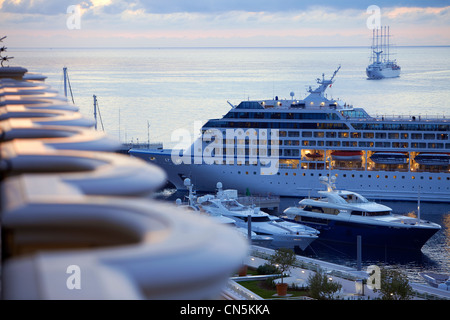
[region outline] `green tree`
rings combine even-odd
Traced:
[[[379,289],[374,289],[374,292],[380,292],[382,300],[408,300],[412,298],[413,294],[413,290],[409,283],[407,277],[398,270],[394,270],[383,268],[380,269],[381,276]]]
[[[281,281],[282,284],[283,282],[283,274],[291,269],[296,260],[296,256],[294,251],[291,249],[285,248],[281,248],[277,250],[276,250],[269,260],[271,264],[277,267],[277,268],[280,272],[282,276]]]
[[[329,300],[333,299],[333,295],[340,290],[341,290],[342,286],[340,283],[330,280],[328,275],[321,270],[320,270],[315,273],[310,275],[308,279],[309,292],[309,296],[315,299],[322,300]]]

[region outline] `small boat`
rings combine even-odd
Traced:
[[[424,165],[429,165],[448,166],[450,163],[450,154],[444,153],[421,153],[415,157],[414,160],[418,163]]]
[[[408,155],[404,153],[392,152],[375,152],[370,158],[372,161],[378,164],[406,164],[408,161]]]
[[[335,151],[331,153],[332,159],[338,161],[354,161],[361,160],[362,152],[360,151]]]
[[[323,158],[323,155],[317,152],[315,153],[307,153],[304,155],[308,158],[313,159]]]
[[[319,191],[320,199],[302,199],[298,205],[285,209],[283,218],[289,221],[304,224],[320,231],[319,242],[326,242],[350,244],[356,244],[357,236],[361,236],[363,245],[374,246],[386,248],[413,249],[419,249],[437,232],[441,229],[440,225],[424,220],[417,218],[393,214],[392,209],[384,205],[369,201],[359,193],[343,190],[337,190],[335,186],[336,177],[332,176],[330,180],[326,176],[322,176],[319,181],[327,186],[327,191]]]
[[[197,198],[197,205],[202,209],[212,215],[222,215],[234,219],[238,227],[243,228],[249,228],[258,235],[271,237],[273,239],[268,246],[274,248],[287,248],[304,250],[314,241],[318,238],[319,232],[313,228],[307,226],[286,221],[270,215],[262,210],[258,207],[246,206],[240,203],[236,199],[237,191],[231,189],[227,190],[223,190],[220,181],[217,185],[218,191],[216,195],[208,194],[201,197]]]
[[[248,227],[246,228],[237,225],[235,220],[220,214],[216,213],[211,213],[204,210],[202,206],[198,205],[197,200],[193,186],[189,178],[185,178],[185,185],[188,187],[189,193],[187,197],[188,201],[184,202],[178,198],[175,202],[177,206],[186,210],[198,213],[202,215],[208,216],[217,223],[229,226],[235,228],[245,239],[249,239],[248,235],[249,231]],[[250,231],[251,238],[251,243],[255,245],[259,245],[263,246],[267,245],[271,243],[273,239],[272,237],[263,235],[259,235],[253,231]]]

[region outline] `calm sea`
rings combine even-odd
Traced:
[[[165,147],[173,147],[178,141],[172,141],[171,136],[175,129],[186,129],[194,135],[194,123],[222,117],[230,108],[228,102],[235,104],[247,99],[289,98],[292,91],[295,98],[304,98],[309,86],[315,87],[317,77],[330,77],[337,68],[341,66],[334,83],[327,91],[329,97],[338,98],[357,107],[363,107],[370,115],[415,115],[424,118],[433,116],[450,117],[450,47],[399,47],[394,50],[395,58],[402,69],[401,77],[393,79],[366,80],[365,69],[369,62],[370,50],[365,47],[341,48],[180,48],[30,49],[8,48],[8,55],[15,56],[11,64],[26,67],[29,71],[42,73],[48,77],[46,82],[63,94],[63,68],[67,67],[74,101],[84,115],[93,118],[93,95],[97,96],[101,120],[99,127],[124,142],[163,142]],[[391,254],[387,252],[375,256],[363,251],[363,264],[386,264],[406,271],[413,280],[422,281],[416,274],[420,271],[428,270],[450,273],[450,204],[421,204],[421,217],[441,224],[443,228],[416,254]],[[318,258],[350,265],[356,265],[355,255],[336,248],[317,248],[309,254]],[[417,203],[388,202],[396,213],[417,212]],[[282,199],[285,206],[296,203],[296,199]]]

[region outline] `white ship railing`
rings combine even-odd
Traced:
[[[222,296],[227,300],[264,300],[263,298],[239,284],[233,280],[230,279],[227,284],[222,293]]]
[[[386,115],[379,115],[377,114],[373,117],[368,117],[364,118],[358,117],[347,117],[346,120],[357,121],[403,121],[422,122],[433,121],[446,122],[450,122],[450,117],[443,115]]]

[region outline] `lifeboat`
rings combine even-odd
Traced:
[[[335,151],[331,153],[332,159],[338,161],[354,161],[361,160],[362,152],[360,151]]]
[[[305,156],[310,159],[314,159],[315,160],[319,158],[323,158],[323,155],[316,152],[317,153],[306,153]]]
[[[370,158],[372,161],[378,164],[406,164],[408,160],[408,155],[404,153],[398,152],[378,152],[373,154]]]
[[[418,163],[424,165],[431,165],[446,166],[450,164],[450,154],[440,153],[421,153],[415,157],[414,160]]]

